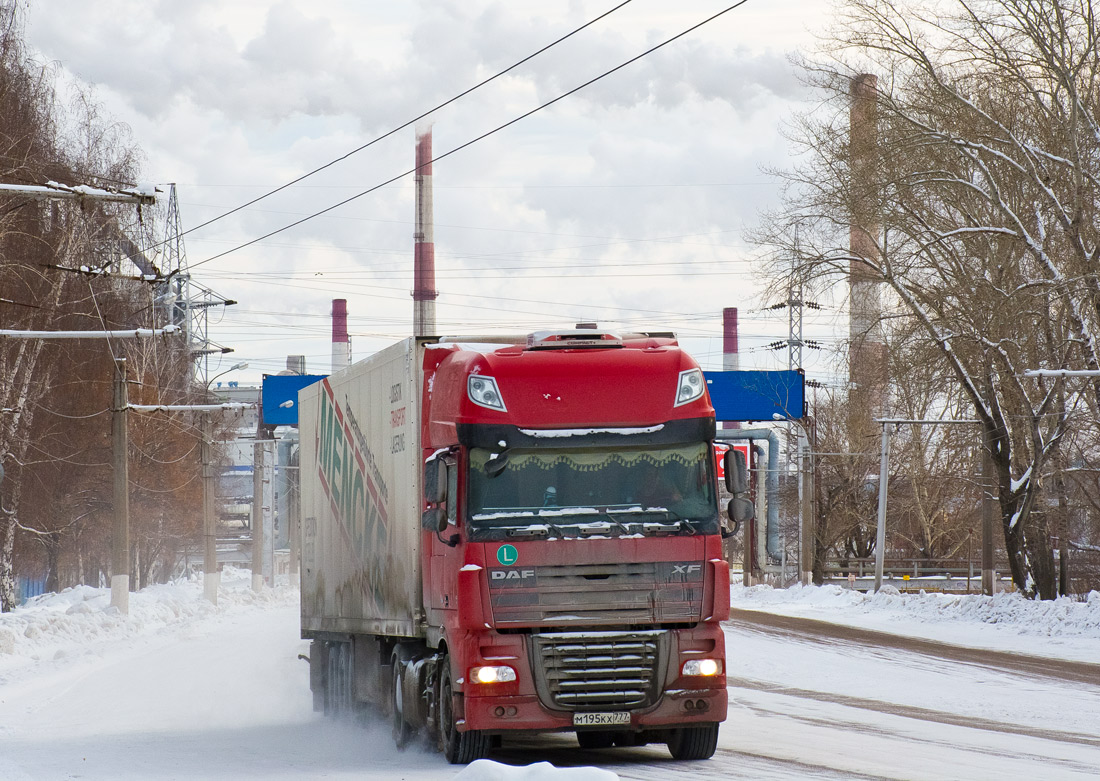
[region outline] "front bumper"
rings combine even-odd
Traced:
[[[573,712],[552,711],[541,704],[537,695],[516,695],[464,697],[464,725],[460,725],[459,730],[482,730],[490,732],[502,732],[516,730],[555,731],[575,731]],[[727,712],[728,697],[723,678],[721,688],[678,689],[666,691],[657,704],[643,711],[631,712],[630,725],[597,728],[631,732],[671,728],[724,720]]]

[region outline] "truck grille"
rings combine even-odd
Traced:
[[[644,708],[654,703],[658,698],[668,658],[668,633],[664,631],[636,631],[638,632],[547,633],[531,635],[532,666],[537,690],[542,704],[553,709],[571,711],[606,711]]]
[[[702,561],[689,562],[626,562],[522,568],[489,569],[489,587],[494,620],[497,626],[573,625],[577,626],[682,623],[698,622],[701,617],[704,579]]]

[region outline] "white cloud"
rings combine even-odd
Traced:
[[[738,231],[776,191],[759,173],[760,164],[782,162],[785,151],[776,125],[801,92],[784,54],[802,35],[788,20],[820,13],[817,0],[787,0],[781,26],[773,6],[746,6],[572,97],[436,165],[435,209],[441,321],[455,330],[493,318],[522,327],[560,316],[564,321],[604,311],[713,312],[716,333],[722,305],[749,304],[748,276],[686,276],[684,260],[704,269],[744,269]],[[129,123],[148,155],[150,179],[179,182],[185,226],[192,226],[350,150],[521,58],[613,5],[595,0],[455,0],[365,4],[351,0],[223,0],[219,2],[36,0],[30,8],[29,43],[77,78],[94,85],[117,119]],[[250,310],[279,315],[227,315],[214,334],[260,370],[273,370],[287,352],[302,352],[328,362],[324,319],[333,296],[350,298],[353,330],[380,335],[373,347],[406,332],[411,313],[412,190],[406,181],[253,247],[200,267],[195,275]],[[434,115],[436,153],[446,151],[585,81],[722,8],[719,0],[638,0],[512,74]],[[412,168],[414,131],[410,128],[296,187],[188,237],[189,256],[195,263]],[[290,281],[253,277],[282,270],[310,274]],[[678,242],[626,241],[687,234],[699,237]],[[593,278],[592,272],[627,273],[634,263],[634,278]],[[538,268],[548,264],[575,266],[548,276]],[[335,275],[340,268],[359,269],[357,278]],[[495,264],[516,269],[506,274],[489,270]],[[257,334],[255,321],[275,323]]]

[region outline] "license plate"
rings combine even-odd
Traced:
[[[604,712],[600,713],[575,713],[573,718],[575,726],[613,726],[630,725],[631,721],[630,712]]]

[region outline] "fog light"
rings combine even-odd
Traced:
[[[704,700],[699,699],[695,704],[695,709],[698,711],[703,712],[709,709],[709,704]]]
[[[476,683],[487,684],[508,682],[515,681],[517,677],[514,669],[508,666],[484,666],[471,669],[470,679]]]
[[[721,674],[723,668],[721,660],[711,659],[693,659],[685,662],[682,667],[682,675],[687,676],[702,676],[706,677]]]

